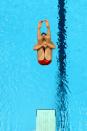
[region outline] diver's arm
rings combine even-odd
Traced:
[[[41,35],[40,28],[38,28],[38,37],[37,35],[38,39],[38,41],[41,37]]]
[[[40,29],[42,25],[42,21],[41,20],[38,24],[38,30],[37,34],[38,40],[41,38],[41,34]]]
[[[37,50],[41,48],[43,45],[41,44],[36,44],[33,49],[33,50]]]
[[[56,48],[56,47],[53,43],[52,41],[51,43],[47,43],[47,46],[52,49]]]
[[[49,37],[50,38],[51,38],[50,27],[48,20],[45,20],[47,29],[47,34]]]
[[[50,27],[49,25],[47,28],[47,34],[49,37],[50,38],[51,38]]]

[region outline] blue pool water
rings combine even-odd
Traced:
[[[55,109],[56,105],[56,90],[57,68],[57,62],[56,58],[58,50],[53,50],[53,59],[52,63],[48,66],[42,66],[38,64],[37,59],[36,52],[32,50],[34,46],[37,42],[37,29],[38,21],[42,19],[48,19],[50,23],[51,27],[51,33],[52,41],[56,44],[57,40],[58,24],[58,18],[57,20],[58,13],[58,9],[57,7],[58,1],[50,0],[43,0],[45,1],[38,0],[38,3],[34,0],[31,1],[27,0],[1,0],[0,3],[0,131],[35,131],[36,125],[36,109]],[[86,0],[73,1],[69,0],[71,1],[67,1],[66,6],[67,13],[66,14],[67,38],[66,40],[67,44],[67,51],[66,49],[67,59],[66,68],[67,74],[68,86],[70,91],[68,95],[69,106],[68,104],[69,111],[69,115],[70,131],[87,131],[87,91],[86,89],[87,85],[86,79],[87,81],[87,72],[86,68],[87,64],[86,59],[87,55],[86,47],[87,49],[86,42],[87,42],[86,37],[87,29],[86,31],[87,21],[86,16],[87,12],[86,7],[87,3]],[[45,25],[42,30],[46,30]]]

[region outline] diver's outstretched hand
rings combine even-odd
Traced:
[[[49,27],[49,23],[48,20],[44,20],[46,24],[47,29]]]
[[[38,26],[39,30],[41,28],[43,21],[39,21]]]

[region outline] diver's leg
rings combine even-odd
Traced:
[[[45,56],[45,54],[43,48],[41,48],[37,51],[38,55],[38,60],[43,60]]]
[[[45,59],[50,60],[52,59],[52,48],[51,50],[48,46],[45,50]]]

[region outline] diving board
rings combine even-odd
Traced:
[[[56,119],[55,110],[37,110],[36,115],[36,131],[56,131]]]

